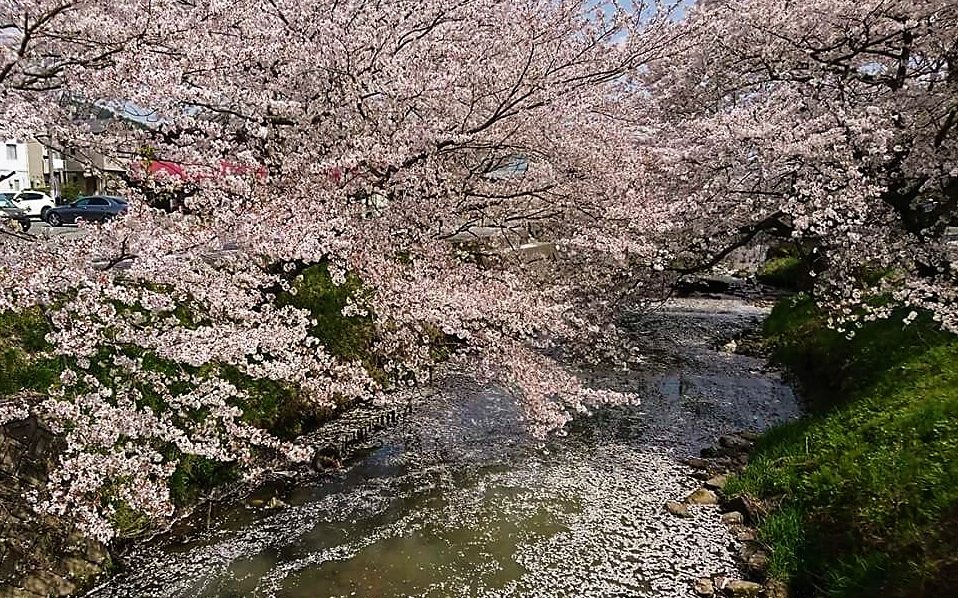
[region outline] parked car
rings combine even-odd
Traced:
[[[18,222],[24,232],[28,231],[31,226],[31,220],[23,209],[19,208],[9,199],[0,194],[0,220],[13,220]]]
[[[81,219],[88,222],[104,222],[124,213],[128,210],[128,203],[125,198],[112,196],[91,196],[79,199],[67,205],[50,209],[45,213],[44,220],[52,226],[60,226],[64,224],[72,224]]]
[[[55,201],[47,194],[39,191],[29,190],[24,190],[19,192],[11,193],[7,192],[0,194],[0,197],[7,199],[26,212],[29,217],[43,219],[48,210],[55,207]]]

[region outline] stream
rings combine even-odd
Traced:
[[[526,435],[513,397],[493,386],[480,384],[461,374],[451,374],[437,383],[438,393],[417,407],[413,415],[377,436],[375,445],[345,470],[298,484],[271,484],[245,500],[217,510],[210,528],[182,540],[152,541],[130,554],[122,571],[87,595],[93,597],[399,597],[690,597],[692,581],[706,574],[735,574],[734,541],[712,507],[690,506],[691,519],[673,518],[662,509],[666,500],[681,499],[699,484],[676,459],[695,454],[719,435],[738,430],[759,430],[800,414],[797,399],[778,373],[759,359],[726,352],[720,348],[729,338],[761,321],[767,310],[736,300],[673,299],[660,310],[628,319],[630,333],[643,348],[642,359],[613,371],[595,372],[594,378],[610,388],[638,392],[640,405],[604,408],[570,425],[567,434],[539,443]],[[256,507],[277,494],[285,506],[275,509]]]

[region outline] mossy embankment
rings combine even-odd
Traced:
[[[827,326],[827,318],[802,294],[780,301],[764,325],[764,337],[774,360],[793,373],[808,399],[809,414],[802,419],[770,430],[759,442],[748,467],[728,484],[727,494],[752,494],[772,505],[771,514],[760,523],[759,536],[770,552],[769,575],[788,582],[797,596],[953,596],[958,589],[958,336],[944,332],[925,314],[906,326],[901,312],[886,320],[866,323],[851,339]]]
[[[161,376],[173,394],[188,393],[202,380],[215,376],[232,384],[238,392],[230,401],[242,411],[241,420],[287,441],[312,431],[331,417],[332,411],[307,399],[296,385],[286,381],[252,377],[234,364],[210,362],[198,367],[166,360],[155,352],[135,345],[103,341],[84,371],[106,387],[111,387],[124,373],[112,366],[115,357],[121,356],[137,361],[144,371]],[[313,324],[309,331],[330,354],[342,360],[360,362],[372,378],[383,384],[390,382],[383,368],[386,358],[376,353],[377,323],[373,314],[344,317],[343,310],[349,300],[356,300],[368,292],[356,276],[350,274],[343,283],[335,284],[325,264],[295,264],[294,268],[276,267],[289,278],[287,289],[264,289],[264,300],[305,310],[311,315]],[[76,358],[56,355],[47,339],[54,327],[41,308],[0,313],[0,399],[17,401],[22,393],[42,397],[59,386],[61,373],[67,368],[76,369]],[[225,462],[185,453],[170,443],[155,447],[167,462],[176,464],[168,483],[171,497],[176,507],[187,508],[215,490],[240,478],[240,466],[235,462]],[[137,407],[170,417],[175,425],[184,416],[200,423],[207,414],[201,409],[184,414],[172,413],[163,396],[148,384],[124,379],[137,388]],[[153,529],[156,523],[119,503],[116,507],[113,522],[121,539],[137,536]],[[188,299],[178,303],[174,315],[186,329],[207,324],[199,310]],[[147,312],[141,305],[115,303],[117,313]],[[80,393],[86,387],[80,382],[75,390]],[[114,401],[114,397],[104,397],[103,401]],[[113,499],[105,494],[104,503]]]

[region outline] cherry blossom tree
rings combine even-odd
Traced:
[[[655,183],[685,215],[672,232],[666,261],[679,272],[719,263],[732,250],[764,234],[792,240],[812,254],[817,298],[832,310],[841,329],[851,320],[887,317],[897,305],[929,309],[947,329],[958,331],[954,268],[942,236],[949,223],[955,224],[958,186],[958,7],[950,1],[820,0],[799,3],[782,0],[714,0],[696,5],[682,25],[692,38],[685,53],[652,66],[646,79],[656,110],[660,172]]]
[[[654,61],[682,52],[688,32],[674,23],[667,8],[590,1],[408,0],[387,3],[287,0],[4,0],[0,5],[0,131],[15,138],[37,135],[78,157],[98,153],[129,165],[125,176],[133,202],[128,216],[100,226],[85,226],[81,241],[0,234],[0,312],[41,308],[50,326],[49,354],[64,363],[60,382],[39,400],[4,403],[0,421],[36,414],[68,439],[48,495],[36,497],[39,510],[75,517],[89,533],[108,540],[116,510],[124,507],[159,519],[171,513],[168,482],[183,455],[250,464],[263,452],[307,460],[311,450],[296,439],[280,439],[247,419],[241,378],[272,380],[306,403],[329,409],[422,379],[432,362],[436,335],[456,341],[455,359],[517,386],[534,432],[546,433],[593,403],[626,398],[587,386],[546,357],[551,341],[603,332],[595,317],[611,304],[602,291],[622,284],[623,272],[659,259],[658,235],[673,228],[674,209],[643,183],[651,162],[648,96],[641,83]],[[384,360],[385,381],[359,359],[335,353],[317,330],[323,323],[293,300],[308,269],[317,266],[350,292],[340,316],[375,322],[375,353]],[[498,230],[495,260],[479,260],[452,238],[480,228]],[[514,250],[530,233],[555,245],[558,259],[544,267]],[[154,210],[156,195],[179,190],[190,185],[181,211]],[[177,176],[149,166],[156,160],[177,165]]]

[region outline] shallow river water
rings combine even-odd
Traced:
[[[710,573],[734,574],[734,542],[711,507],[691,507],[691,519],[678,519],[664,513],[663,502],[683,496],[697,486],[688,469],[674,459],[694,454],[721,433],[742,429],[759,430],[798,413],[795,396],[762,361],[716,349],[738,331],[758,323],[765,311],[736,301],[681,300],[672,302],[654,314],[633,318],[630,329],[644,348],[643,359],[626,369],[597,373],[596,380],[612,388],[639,392],[641,405],[604,409],[572,425],[568,434],[539,444],[526,436],[512,398],[501,391],[452,374],[439,384],[439,393],[426,401],[407,419],[381,435],[366,457],[339,474],[286,488],[273,485],[258,492],[263,500],[277,492],[287,506],[277,509],[253,508],[247,500],[217,511],[209,530],[183,541],[153,542],[131,555],[124,571],[88,595],[96,597],[144,596],[423,597],[670,597],[691,595],[692,580]]]

